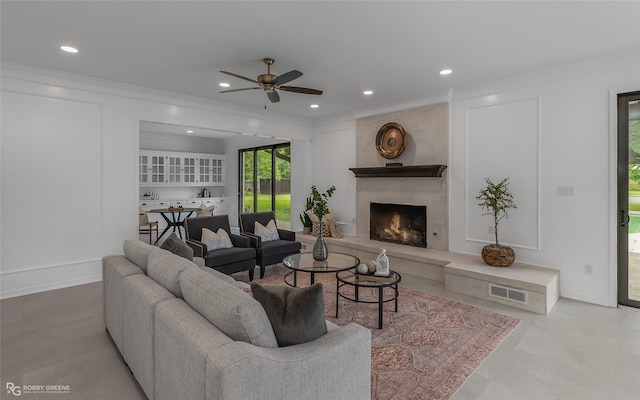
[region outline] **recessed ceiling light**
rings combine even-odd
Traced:
[[[78,49],[75,48],[70,46],[65,45],[61,45],[63,46],[60,46],[60,49],[66,52],[71,53],[78,53]]]
[[[439,72],[441,76],[442,75],[448,75],[452,73],[452,70],[450,69],[444,69]]]
[[[225,82],[222,82],[218,84],[220,85],[218,86],[226,88],[230,87],[230,84]]]
[[[187,130],[186,133],[192,133],[195,131],[191,130]]]
[[[319,105],[317,104],[311,104],[310,107],[313,108],[319,108]]]
[[[366,90],[362,92],[364,93],[362,94],[369,96],[367,95],[372,95],[373,93],[373,91],[371,90]]]

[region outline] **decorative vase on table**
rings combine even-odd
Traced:
[[[319,228],[318,236],[314,245],[312,255],[315,261],[322,261],[327,259],[328,255],[328,251],[325,239],[324,239],[322,231],[322,217],[320,217],[318,222]]]

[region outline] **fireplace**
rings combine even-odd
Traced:
[[[397,204],[370,203],[370,239],[374,240],[426,248],[427,247],[426,236],[426,206],[421,206]]]

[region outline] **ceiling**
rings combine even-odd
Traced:
[[[450,89],[458,90],[535,71],[607,56],[640,52],[640,2],[593,1],[589,2],[494,2],[482,1],[342,2],[312,1],[285,2],[159,1],[122,2],[106,1],[4,1],[0,3],[0,57],[5,61],[114,81],[232,104],[256,110],[312,119],[446,97]],[[266,72],[263,57],[276,58],[271,73],[279,75],[293,69],[301,70],[305,75],[288,84],[324,90],[321,97],[280,91],[281,102],[269,104],[262,89],[220,94],[219,82],[231,83],[230,89],[250,87],[252,83],[220,73],[222,69],[253,78]],[[64,53],[58,49],[63,43],[79,48],[78,54]],[[446,77],[438,74],[443,68],[451,68],[454,72]],[[370,97],[361,94],[367,89],[374,91]],[[320,105],[316,110],[309,107],[312,103]]]

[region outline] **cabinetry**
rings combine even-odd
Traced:
[[[167,186],[224,186],[224,165],[225,155],[172,152],[165,152],[141,150],[139,157],[139,183],[144,187]]]
[[[149,152],[145,152],[141,151],[139,158],[139,182],[148,186],[164,183],[166,178],[165,163],[165,156],[160,154]]]

